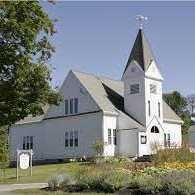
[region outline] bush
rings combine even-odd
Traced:
[[[186,195],[192,194],[195,193],[195,171],[191,170],[172,170],[161,178],[161,179],[164,183],[164,187],[169,194]]]
[[[153,155],[153,162],[156,164],[167,162],[188,162],[195,161],[195,154],[191,152],[187,146],[184,146],[180,148],[171,148],[160,150],[159,149],[155,155]]]
[[[163,187],[164,187],[160,178],[145,174],[139,174],[132,177],[131,181],[128,186],[128,188],[133,189],[139,189],[141,192],[146,193],[155,193],[163,191]]]
[[[131,161],[127,158],[123,157],[96,157],[95,159],[95,163],[98,164],[110,163],[111,164],[124,163],[129,162]]]
[[[67,174],[63,174],[65,175],[60,175],[52,177],[48,182],[48,187],[52,190],[56,190],[62,187],[62,186],[66,186],[74,183],[72,177],[71,177]]]
[[[195,171],[189,169],[181,170],[183,169],[176,170],[157,168],[152,167],[150,168],[146,168],[141,171],[133,172],[125,171],[125,169],[121,170],[117,169],[112,170],[108,169],[96,170],[95,171],[85,168],[80,170],[75,176],[74,180],[68,175],[60,175],[53,178],[48,182],[50,189],[55,190],[60,189],[69,192],[74,192],[89,191],[96,192],[113,193],[122,189],[126,189],[129,190],[129,195],[130,193],[147,194],[154,194],[163,193],[169,195],[169,194],[182,195],[189,195],[195,193]]]
[[[118,171],[106,171],[108,172],[94,173],[96,174],[86,173],[82,176],[84,177],[76,177],[79,178],[76,183],[77,186],[80,186],[81,189],[86,190],[95,191],[99,192],[112,193],[127,185],[128,183],[129,175],[122,173]]]
[[[142,173],[144,173],[150,175],[163,175],[168,173],[168,170],[167,169],[152,167],[147,167],[149,168],[145,168]]]
[[[104,149],[105,143],[100,140],[96,140],[94,144],[92,144],[92,148],[95,152],[97,156],[102,156]]]

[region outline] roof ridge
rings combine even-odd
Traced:
[[[120,82],[124,82],[123,81],[115,79],[114,79],[104,76],[95,75],[94,73],[90,73],[76,70],[72,70],[72,72],[75,72],[87,75],[96,77],[96,78],[100,80],[105,79],[112,81]]]

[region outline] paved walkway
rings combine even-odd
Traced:
[[[40,188],[44,188],[48,186],[48,184],[46,183],[29,183],[25,184],[0,184],[0,194],[2,194],[2,192],[7,192],[12,191],[18,189],[25,189]]]

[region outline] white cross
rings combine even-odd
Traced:
[[[148,20],[148,17],[146,17],[142,15],[138,15],[137,14],[136,19],[139,23],[139,28],[142,29],[143,29],[144,22]]]

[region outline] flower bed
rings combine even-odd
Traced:
[[[142,194],[163,194],[170,195],[168,194],[183,195],[189,195],[195,193],[195,171],[190,169],[169,169],[150,167],[146,168],[142,170],[132,171],[121,168],[119,169],[104,169],[100,170],[99,168],[94,171],[90,168],[91,169],[81,167],[81,169],[78,173],[73,176],[69,176],[68,174],[55,177],[50,180],[49,185],[52,190],[60,190],[68,192],[96,192],[113,193],[121,190],[125,190],[131,192]]]
[[[195,171],[195,161],[191,162],[184,162],[186,163],[178,162],[167,162],[159,164],[159,167],[167,169],[194,169]]]

